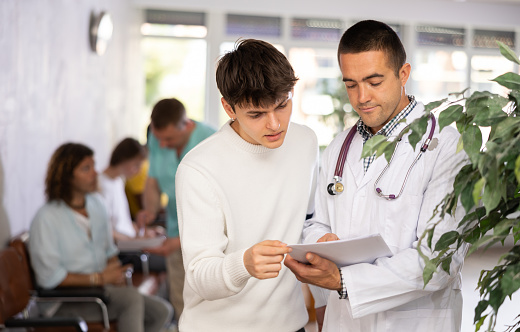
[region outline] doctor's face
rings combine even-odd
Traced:
[[[288,97],[274,103],[275,104],[265,108],[250,106],[241,106],[235,105],[234,109],[222,98],[222,104],[227,114],[236,121],[231,123],[232,128],[246,141],[252,144],[259,145],[273,149],[280,147],[283,143],[289,126],[290,119],[292,112],[292,92],[289,92]]]
[[[409,101],[404,88],[410,73],[410,65],[407,63],[401,67],[397,77],[393,68],[389,66],[386,55],[384,51],[366,51],[368,52],[340,54],[339,59],[340,67],[350,102],[354,109],[358,114],[366,125],[371,128],[372,134],[377,132],[403,109],[408,105]]]

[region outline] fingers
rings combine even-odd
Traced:
[[[284,259],[284,255],[292,251],[286,244],[275,240],[267,240],[250,247],[244,254],[244,264],[248,272],[254,277],[260,279],[274,278],[277,277],[282,267],[281,263]]]
[[[306,258],[310,264],[304,264],[297,261],[288,255],[285,259],[284,263],[295,275],[298,280],[302,282],[333,290],[338,290],[341,286],[339,271],[336,265],[331,261],[311,253],[307,253]]]
[[[335,234],[331,233],[327,233],[319,239],[318,238],[317,243],[323,242],[334,241],[339,240],[338,236]]]

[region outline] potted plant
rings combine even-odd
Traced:
[[[470,160],[455,178],[453,189],[439,204],[433,214],[442,217],[447,213],[453,215],[459,199],[466,213],[465,217],[460,221],[458,230],[443,234],[432,249],[432,238],[437,224],[432,223],[419,240],[426,241],[429,248],[433,250],[433,256],[425,254],[418,249],[425,264],[423,276],[425,286],[429,281],[433,274],[442,269],[449,273],[449,268],[453,254],[464,243],[470,243],[468,255],[480,248],[484,250],[497,243],[503,244],[507,237],[513,237],[513,246],[507,254],[503,255],[493,270],[482,270],[478,283],[481,298],[475,309],[474,321],[477,332],[487,319],[489,332],[494,329],[499,309],[506,297],[511,297],[520,287],[520,212],[520,75],[510,72],[492,80],[510,90],[507,98],[485,91],[477,91],[465,98],[467,90],[456,94],[460,99],[450,102],[446,99],[427,104],[424,116],[411,123],[408,128],[410,132],[409,142],[414,148],[426,131],[428,114],[440,106],[443,110],[438,116],[440,130],[454,122],[461,136],[456,151],[465,150]],[[396,142],[387,141],[385,137],[379,135],[366,142],[362,157],[370,156],[375,153],[378,157],[384,154],[388,161],[395,147]],[[497,42],[502,55],[516,64],[520,64],[519,58],[511,49],[501,42]],[[483,138],[479,127],[490,127],[489,138],[482,149]],[[520,314],[508,331],[520,332]]]

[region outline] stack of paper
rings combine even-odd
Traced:
[[[289,245],[292,249],[290,256],[303,263],[309,263],[305,257],[308,252],[314,253],[322,257],[332,261],[339,267],[362,263],[373,263],[377,258],[384,257],[389,257],[393,254],[380,234],[375,234],[368,236],[345,240],[341,240],[308,244],[301,244]]]

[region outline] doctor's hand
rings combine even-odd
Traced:
[[[292,251],[286,244],[279,241],[267,240],[257,244],[246,250],[243,259],[245,266],[250,275],[258,279],[268,279],[277,277],[282,267],[281,263],[284,259],[284,255]]]
[[[307,253],[306,258],[309,262],[309,264],[304,264],[297,261],[289,255],[286,256],[284,263],[295,275],[299,281],[332,290],[341,290],[341,278],[336,264],[331,261],[312,253]]]
[[[339,240],[338,236],[336,234],[332,233],[328,233],[324,235],[319,239],[318,238],[317,243],[324,242],[334,241]]]

